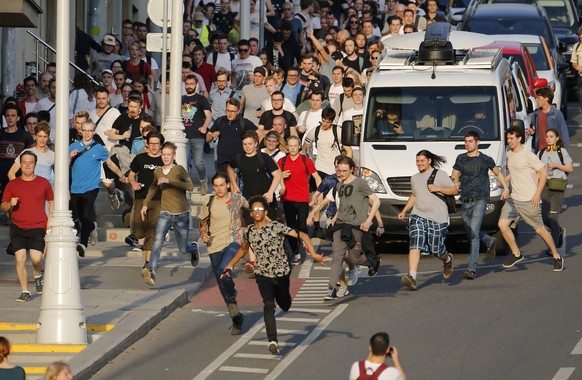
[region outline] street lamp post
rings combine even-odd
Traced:
[[[46,237],[47,248],[44,285],[37,332],[37,343],[46,344],[87,344],[86,325],[81,301],[80,282],[76,249],[77,239],[71,213],[68,206],[69,191],[68,116],[69,61],[70,21],[70,0],[57,0],[57,52],[56,58],[57,70],[56,114],[55,151],[55,192],[54,208],[50,221],[50,234]]]
[[[170,45],[170,77],[169,108],[164,123],[163,129],[166,140],[171,141],[177,146],[176,158],[177,164],[187,167],[187,146],[188,140],[185,138],[184,127],[181,116],[181,73],[182,63],[181,59],[183,44],[183,39],[180,21],[183,17],[183,1],[172,0],[172,27]]]

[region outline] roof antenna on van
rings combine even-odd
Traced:
[[[436,73],[435,75],[436,68],[436,64],[434,64],[433,67],[431,78],[431,79],[435,80],[433,79],[436,79]]]
[[[444,22],[436,22],[428,25],[425,34],[424,39],[421,43],[418,50],[418,63],[427,65],[432,64],[433,68],[431,79],[436,79],[436,65],[452,65],[454,62],[455,55],[453,47],[449,39],[451,24]]]

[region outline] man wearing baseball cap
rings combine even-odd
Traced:
[[[116,44],[116,38],[110,34],[106,34],[103,38],[101,43],[102,51],[98,53],[93,52],[92,61],[92,72],[94,76],[100,76],[106,69],[110,69],[113,61],[118,60],[122,60],[122,57],[118,55],[113,53],[114,48]]]

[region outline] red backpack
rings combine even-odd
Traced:
[[[359,370],[360,376],[356,379],[361,380],[377,380],[382,372],[389,367],[384,363],[383,363],[375,370],[373,374],[369,375],[366,373],[365,360],[358,362],[359,366]]]

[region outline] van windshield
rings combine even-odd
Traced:
[[[399,88],[371,88],[368,96],[365,127],[363,139],[368,142],[397,141],[428,141],[441,140],[462,141],[465,134],[470,131],[477,131],[481,137],[481,141],[498,140],[500,135],[499,126],[499,114],[496,87],[474,86],[472,87],[421,87]]]

